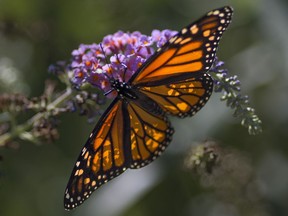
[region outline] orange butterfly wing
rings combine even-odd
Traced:
[[[166,83],[177,80],[182,80],[197,76],[201,73],[208,71],[212,65],[214,60],[219,41],[223,33],[231,21],[233,11],[232,8],[227,6],[222,8],[211,11],[197,21],[182,29],[178,34],[173,37],[161,48],[153,54],[132,77],[130,83],[137,86],[158,85],[158,82],[162,83]]]
[[[214,61],[219,41],[223,33],[226,29],[231,21],[233,11],[231,7],[224,7],[209,12],[203,17],[180,31],[177,35],[173,37],[148,60],[135,74],[131,79],[131,84],[140,91],[158,103],[161,108],[167,113],[181,117],[192,116],[205,105],[213,91],[213,81],[209,74],[205,73],[210,69]]]
[[[157,158],[165,149],[172,139],[173,130],[168,120],[163,113],[154,113],[144,109],[140,105],[130,101],[115,99],[110,106],[102,116],[82,150],[80,155],[73,170],[65,192],[64,201],[64,206],[66,210],[73,209],[85,201],[93,191],[112,179],[122,173],[128,168],[139,168],[148,164]]]
[[[159,104],[159,105],[165,112],[182,118],[187,116],[191,116],[195,114],[204,106],[210,97],[212,93],[213,89],[213,81],[209,74],[205,73],[195,78],[186,79],[182,81],[173,82],[169,84],[165,84],[157,86],[140,87],[140,91],[144,93]]]
[[[107,181],[125,171],[128,167],[127,161],[125,161],[125,141],[123,136],[125,128],[123,124],[123,103],[121,100],[115,99],[110,106],[102,116],[83,148],[78,158],[71,175],[65,192],[64,201],[64,207],[68,210],[75,208],[88,198],[92,192]]]
[[[130,168],[139,168],[144,166],[148,164],[157,158],[166,148],[171,141],[172,137],[174,131],[165,115],[155,114],[142,108],[142,107],[132,102],[129,103],[127,108],[130,118],[130,128],[131,152],[132,158]]]

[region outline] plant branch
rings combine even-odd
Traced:
[[[47,109],[44,111],[36,114],[24,123],[20,125],[14,127],[13,126],[11,131],[5,133],[0,136],[0,147],[2,147],[7,143],[12,140],[18,137],[21,137],[21,135],[31,130],[32,129],[34,124],[42,118],[44,117],[51,116],[53,112],[56,108],[58,108],[65,102],[73,96],[73,92],[71,88],[67,88],[65,92],[54,100],[54,101],[47,105]]]

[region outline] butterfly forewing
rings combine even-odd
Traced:
[[[125,171],[129,165],[129,159],[126,155],[127,139],[125,128],[129,128],[125,124],[123,112],[123,101],[116,99],[110,106],[100,119],[81,152],[73,170],[65,192],[64,205],[67,210],[75,208],[88,198],[93,191],[116,176]]]
[[[142,66],[133,76],[130,81],[133,85],[139,86],[156,85],[160,82],[162,84],[164,79],[166,83],[177,80],[182,80],[185,78],[191,78],[209,70],[214,60],[219,41],[224,31],[225,31],[231,20],[233,11],[231,7],[219,8],[208,13],[203,17],[194,23],[182,29],[178,34],[173,37],[148,60]]]

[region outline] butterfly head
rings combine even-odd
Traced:
[[[124,98],[135,100],[138,98],[133,90],[132,91],[131,85],[125,82],[121,82],[121,81],[116,79],[112,79],[110,80],[112,89],[108,92],[116,91],[118,96],[119,97],[123,99]]]

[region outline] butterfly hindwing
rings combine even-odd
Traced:
[[[200,76],[193,78],[183,80],[157,86],[140,87],[140,90],[145,94],[155,101],[157,101],[162,109],[167,113],[181,117],[192,116],[202,108],[206,103],[210,97],[212,93],[213,89],[213,81],[209,74],[205,73]]]
[[[197,76],[197,74],[205,72],[209,70],[213,63],[220,38],[228,26],[231,20],[233,11],[232,8],[227,6],[222,8],[211,11],[197,21],[182,29],[178,34],[173,37],[161,48],[152,55],[132,77],[130,81],[133,85],[139,86],[156,85],[160,82],[166,82],[185,79]]]
[[[161,115],[149,112],[132,102],[128,104],[127,108],[130,118],[130,127],[131,147],[131,151],[132,159],[131,163],[130,168],[139,168],[144,166],[148,164],[157,158],[166,148],[171,141],[174,130],[173,130],[167,117],[163,114]]]

